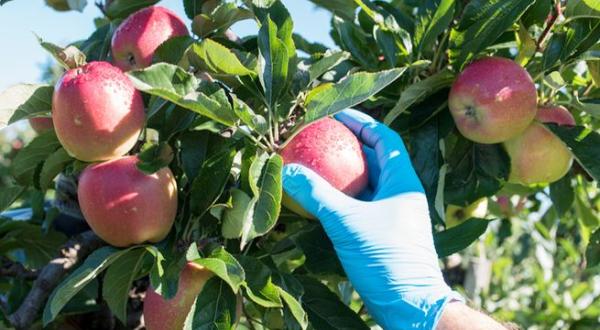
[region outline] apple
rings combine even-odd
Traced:
[[[124,71],[128,71],[134,69],[140,69],[148,66],[152,63],[153,55],[157,48],[164,42],[173,37],[188,35],[189,33],[185,23],[173,12],[166,8],[158,6],[151,6],[140,10],[132,14],[120,24],[113,35],[111,43],[114,64]]]
[[[488,202],[487,198],[482,198],[465,207],[458,206],[454,205],[448,205],[446,209],[445,218],[446,227],[449,228],[456,226],[467,220],[471,218],[483,218],[486,216],[488,209]]]
[[[78,199],[80,207],[86,221],[94,232],[101,238],[111,245],[118,247],[124,247],[148,241],[154,243],[163,240],[169,232],[174,222],[177,210],[177,188],[175,179],[170,169],[165,167],[152,174],[146,174],[137,168],[138,156],[126,156],[121,158],[88,166],[82,173],[79,181],[78,192]]]
[[[34,117],[36,118],[31,118],[28,120],[30,125],[35,132],[39,134],[52,129],[54,128],[53,124],[52,119],[51,117]]]
[[[511,159],[511,168],[509,182],[527,185],[545,183],[550,183],[560,180],[569,170],[573,161],[573,157],[570,151],[562,141],[543,125],[543,123],[554,123],[559,125],[574,126],[575,120],[569,111],[562,106],[540,106],[536,116],[536,120],[521,134],[504,143],[505,148]]]
[[[185,321],[197,297],[200,293],[205,284],[214,274],[204,267],[189,261],[184,267],[180,275],[177,293],[172,299],[168,300],[165,299],[151,288],[148,289],[144,301],[143,313],[146,329],[151,330],[180,330],[184,328]]]
[[[523,132],[534,119],[537,109],[537,97],[535,85],[527,71],[511,60],[498,57],[487,57],[476,61],[466,67],[459,75],[451,87],[449,98],[449,108],[458,129],[462,135],[475,142],[489,144],[504,142]]]
[[[285,164],[296,163],[310,168],[329,182],[332,186],[350,196],[355,196],[365,189],[368,183],[368,172],[366,160],[360,141],[345,125],[331,118],[327,117],[310,124],[290,140],[280,153]],[[282,204],[299,215],[309,218],[313,218],[288,196],[284,194]]]
[[[55,130],[59,140],[68,153],[79,160],[90,162],[107,160],[122,156],[132,149],[136,142],[145,122],[144,106],[141,94],[136,90],[131,82],[120,69],[107,62],[91,62],[81,67],[68,70],[59,80],[56,84],[52,104],[52,117]]]

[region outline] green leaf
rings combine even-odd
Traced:
[[[293,317],[301,329],[308,329],[308,316],[302,307],[301,303],[297,300],[290,294],[278,286],[277,288],[281,297],[285,303],[287,308],[291,313]]]
[[[428,0],[426,1],[422,1],[417,14],[417,18],[415,24],[415,30],[413,40],[418,54],[422,53],[425,47],[431,49],[434,47],[437,37],[447,29],[454,15],[455,7],[455,0]]]
[[[0,212],[2,212],[11,206],[20,196],[25,190],[25,187],[17,186],[9,186],[7,187],[0,187]]]
[[[191,110],[228,126],[233,126],[235,122],[235,118],[232,108],[222,90],[216,92],[209,96],[201,92],[195,91],[199,86],[198,80],[192,75],[186,72],[178,66],[165,63],[158,63],[142,70],[132,71],[127,73],[137,89],[146,93],[157,96],[174,103],[186,109]]]
[[[14,251],[24,255],[23,262],[25,267],[36,269],[42,268],[54,257],[58,250],[66,241],[65,235],[59,232],[52,230],[46,232],[38,225],[28,221],[14,220],[6,220],[0,220],[0,254],[4,255]]]
[[[454,149],[447,153],[450,157],[448,160],[449,166],[449,170],[445,178],[445,201],[449,204],[465,206],[483,197],[487,197],[493,195],[500,190],[503,184],[508,177],[510,166],[510,159],[501,145],[492,145],[474,144],[461,138]]]
[[[164,142],[160,142],[159,144],[152,144],[149,146],[145,147],[143,151],[138,154],[139,161],[137,164],[137,168],[143,172],[148,174],[152,174],[169,165],[172,161],[174,157],[174,152],[168,143]]]
[[[575,158],[590,175],[598,182],[600,182],[600,160],[597,156],[600,152],[600,134],[580,126],[571,127],[546,124],[546,126],[555,134],[569,147]]]
[[[376,70],[378,62],[377,54],[370,45],[371,41],[367,39],[368,35],[358,27],[350,21],[343,20],[338,17],[334,17],[333,22],[333,26],[339,38],[339,43],[342,48],[343,49],[351,53],[353,58],[360,63],[362,67],[371,70]]]
[[[211,73],[233,75],[241,76],[250,75],[255,75],[255,72],[245,67],[233,51],[217,42],[207,38],[202,40],[199,44],[194,44],[191,48],[188,56],[193,56],[197,57],[197,60],[189,60],[193,63],[200,63],[200,69],[210,72]]]
[[[203,38],[215,33],[220,33],[225,31],[232,25],[240,21],[254,18],[253,14],[248,10],[237,6],[233,3],[221,3],[209,13],[203,13],[195,16],[193,20],[192,27],[193,33]]]
[[[227,252],[223,247],[219,247],[212,252],[207,258],[196,259],[192,261],[197,264],[205,267],[228,284],[236,294],[245,280],[245,274],[244,269],[234,256]]]
[[[214,204],[221,194],[228,180],[236,151],[233,147],[229,150],[224,150],[215,154],[205,161],[197,177],[194,179],[190,193],[191,197],[190,207],[195,214],[203,214],[210,206]]]
[[[317,280],[306,276],[296,276],[304,288],[304,294],[302,297],[302,304],[308,315],[308,318],[311,324],[315,329],[324,330],[351,329],[361,329],[368,330],[369,328],[360,317],[341,301],[337,295],[331,291],[323,284]]]
[[[43,165],[40,174],[39,185],[42,190],[49,189],[55,177],[66,168],[67,165],[71,163],[74,159],[69,155],[65,149],[59,147],[55,152],[48,156]]]
[[[210,0],[184,0],[183,2],[184,10],[186,14],[186,15],[189,19],[193,19],[197,15],[202,13],[204,5],[211,2]]]
[[[600,265],[600,229],[598,229],[591,235],[586,251],[587,268],[590,269],[599,265]]]
[[[183,169],[189,180],[193,181],[197,176],[206,156],[209,139],[209,133],[205,131],[189,131],[191,132],[186,132],[179,137],[181,142],[179,154],[181,159]]]
[[[139,248],[130,250],[118,258],[107,270],[103,280],[102,296],[107,303],[112,312],[123,324],[127,324],[126,312],[130,289],[134,280],[138,278],[143,265],[144,258],[148,252],[145,248]]]
[[[52,97],[54,88],[48,85],[30,84],[19,84],[8,88],[0,93],[0,129],[19,120],[35,117],[44,116],[50,114],[52,109]]]
[[[138,0],[134,1],[128,0],[112,0],[105,11],[107,17],[114,20],[114,19],[125,18],[131,14],[141,9],[146,7],[151,6],[159,2],[161,0]]]
[[[29,144],[20,151],[14,159],[11,165],[11,173],[18,182],[23,185],[32,185],[36,181],[35,176],[40,165],[61,146],[53,130],[50,130],[39,135]]]
[[[244,102],[234,95],[232,95],[234,107],[234,111],[238,118],[245,124],[250,128],[259,134],[265,134],[268,130],[268,124],[265,118],[261,115],[257,114]],[[243,127],[239,129],[244,129]]]
[[[86,57],[84,53],[80,51],[77,47],[73,46],[68,46],[64,48],[48,42],[44,42],[41,38],[38,37],[38,41],[43,48],[51,54],[54,58],[56,60],[66,69],[71,69],[75,68],[80,67],[86,64]]]
[[[393,82],[405,72],[407,68],[398,68],[389,70],[372,73],[366,72],[353,73],[335,84],[330,83],[324,84],[308,92],[305,102],[306,113],[304,117],[304,124],[308,124],[321,118],[333,114],[361,103],[365,101]]]
[[[563,215],[570,209],[573,204],[574,198],[575,197],[573,188],[571,185],[572,176],[568,174],[562,178],[558,181],[551,184],[550,187],[550,197],[557,212],[559,216]]]
[[[440,90],[449,86],[453,83],[455,76],[450,70],[443,70],[431,76],[430,76],[425,79],[412,84],[405,89],[401,94],[399,99],[395,106],[389,111],[384,120],[384,123],[390,124],[410,107],[415,104],[423,100],[428,96],[432,95]]]
[[[515,59],[515,62],[524,67],[533,57],[537,49],[537,45],[535,40],[529,33],[526,27],[520,21],[518,33],[516,34],[518,46],[518,53]]]
[[[249,241],[254,238],[268,233],[275,225],[279,216],[281,207],[282,189],[282,176],[283,160],[278,154],[270,155],[260,170],[260,175],[256,183],[256,189],[253,199],[254,204],[253,207],[252,222],[245,222],[242,234],[242,247]]]
[[[309,74],[309,83],[313,82],[325,73],[343,61],[348,59],[351,55],[347,52],[341,51],[330,52],[328,51],[317,61],[312,64],[308,70]]]
[[[171,38],[161,44],[155,51],[154,56],[156,58],[156,62],[164,62],[177,65],[181,64],[182,67],[187,67],[183,64],[188,59],[184,57],[189,47],[194,43],[194,39],[187,35],[185,36],[179,36]]]
[[[43,316],[43,322],[44,326],[48,325],[52,321],[53,321],[69,300],[75,296],[88,283],[94,279],[104,270],[120,257],[128,252],[130,249],[119,250],[113,247],[103,247],[89,255],[85,262],[80,266],[57,286],[53,291],[48,300],[44,309]]]
[[[237,189],[231,189],[231,208],[226,208],[223,212],[221,233],[224,238],[231,239],[236,239],[241,237],[245,223],[251,220],[254,203],[251,197],[247,195],[244,191]]]
[[[600,17],[600,3],[596,0],[569,0],[567,4],[564,14],[567,18],[582,17]]]
[[[354,0],[309,0],[320,7],[324,8],[330,11],[336,15],[346,20],[350,21],[354,21],[355,15],[355,11],[358,6]]]
[[[258,38],[258,44],[259,52],[258,63],[259,79],[264,91],[266,104],[271,108],[275,108],[275,104],[283,91],[286,85],[288,74],[289,55],[288,50],[285,44],[277,35],[278,30],[276,24],[268,16],[259,31]]]
[[[186,325],[185,330],[191,329],[198,330],[226,330],[233,329],[237,319],[237,298],[235,294],[225,282],[215,276],[207,281],[198,297],[197,298],[188,320],[189,320],[191,315],[191,325],[187,324],[190,321],[186,321]]]
[[[112,22],[101,27],[94,31],[90,37],[81,43],[80,47],[81,51],[85,54],[88,61],[106,61],[108,57],[111,47],[111,42],[112,36],[116,27],[115,23]]]
[[[237,257],[245,272],[246,278],[246,284],[244,285],[247,295],[252,301],[261,306],[269,308],[281,308],[283,305],[280,294],[280,288],[273,284],[271,280],[271,270],[258,259],[247,256],[241,255]]]
[[[434,239],[435,247],[439,257],[442,258],[463,250],[480,237],[485,232],[490,221],[483,219],[472,218],[465,221],[459,225],[443,231],[434,233]]]
[[[309,272],[318,275],[329,275],[334,274],[344,277],[345,273],[343,269],[331,242],[321,226],[315,225],[307,225],[303,230],[291,237],[292,241],[303,253],[305,257],[305,261],[304,265]]]
[[[458,24],[451,32],[449,42],[449,60],[455,70],[460,71],[464,65],[476,57],[482,51],[495,42],[499,36],[512,26],[533,2],[529,0],[472,0],[467,5]]]
[[[557,65],[561,63],[567,63],[576,59],[590,48],[596,44],[600,37],[600,19],[585,18],[575,20],[567,23],[564,29],[560,30],[552,35],[544,51],[542,59],[542,70],[545,71],[552,69],[557,69]]]

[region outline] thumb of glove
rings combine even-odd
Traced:
[[[323,222],[327,221],[330,217],[330,215],[334,215],[345,209],[345,206],[352,202],[351,198],[335,188],[322,177],[310,169],[298,164],[289,164],[283,167],[283,187],[287,195],[290,197],[305,210]]]

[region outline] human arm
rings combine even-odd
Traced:
[[[369,163],[370,179],[369,188],[358,199],[349,197],[334,188],[319,175],[307,168],[296,164],[286,165],[284,169],[284,191],[306,210],[320,220],[335,248],[337,254],[350,280],[376,321],[385,329],[431,329],[443,324],[454,325],[456,312],[465,312],[452,306],[449,313],[442,313],[449,302],[463,300],[459,294],[451,290],[444,282],[434,246],[427,201],[421,184],[400,137],[388,127],[357,111],[347,110],[335,117],[345,124],[363,142]],[[469,319],[462,325],[469,328],[473,325]]]

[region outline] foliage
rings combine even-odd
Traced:
[[[330,34],[339,49],[329,50],[294,33],[294,21],[281,1],[183,0],[194,37],[175,37],[159,47],[153,66],[127,73],[137,89],[143,92],[147,110],[147,127],[135,152],[141,152],[140,170],[151,173],[167,165],[174,173],[179,187],[178,214],[175,226],[163,242],[120,249],[107,247],[95,251],[54,289],[38,322],[57,327],[66,315],[90,312],[89,306],[72,307],[92,292],[93,309],[108,308],[117,319],[126,324],[131,283],[144,278],[165,298],[175,295],[180,270],[187,259],[208,268],[216,275],[198,297],[187,327],[229,329],[240,316],[242,325],[254,329],[364,329],[375,325],[347,280],[331,244],[319,224],[303,219],[281,206],[283,161],[278,153],[287,140],[309,123],[352,106],[379,118],[403,136],[428,197],[436,247],[441,258],[462,251],[466,266],[474,260],[493,259],[490,282],[473,291],[461,280],[469,295],[500,319],[538,328],[594,328],[600,316],[599,296],[600,240],[599,197],[596,181],[600,175],[600,56],[600,10],[593,0],[570,1],[478,0],[376,1],[360,0],[310,1],[332,13]],[[555,184],[526,187],[506,183],[511,162],[501,145],[481,145],[468,141],[457,132],[447,106],[448,91],[455,77],[469,62],[486,54],[510,58],[525,66],[537,84],[540,103],[555,103],[568,107],[577,118],[576,128],[548,126],[572,150],[576,160],[570,174]],[[72,159],[62,148],[53,131],[39,135],[1,165],[10,167],[10,175],[3,168],[0,195],[2,211],[24,201],[35,210],[29,221],[0,220],[0,254],[7,259],[38,270],[66,238],[50,228],[52,209],[43,209],[43,199],[57,173],[78,174],[87,164]],[[66,67],[86,61],[111,59],[108,42],[120,21],[135,11],[158,1],[114,1],[99,2],[102,15],[97,21],[97,29],[88,39],[64,47],[41,41],[41,46]],[[51,114],[53,87],[49,84],[20,84],[0,93],[0,125]],[[452,229],[444,228],[444,209],[448,204],[467,205],[483,197],[496,202],[508,198],[515,204],[496,203],[486,219],[471,219]],[[31,283],[17,278],[0,278],[0,299],[7,302],[9,314],[19,306]],[[252,19],[257,25],[256,33],[239,40],[231,37],[230,25]],[[237,296],[244,297],[243,315],[234,316]],[[68,1],[69,9],[81,10],[86,1]]]

